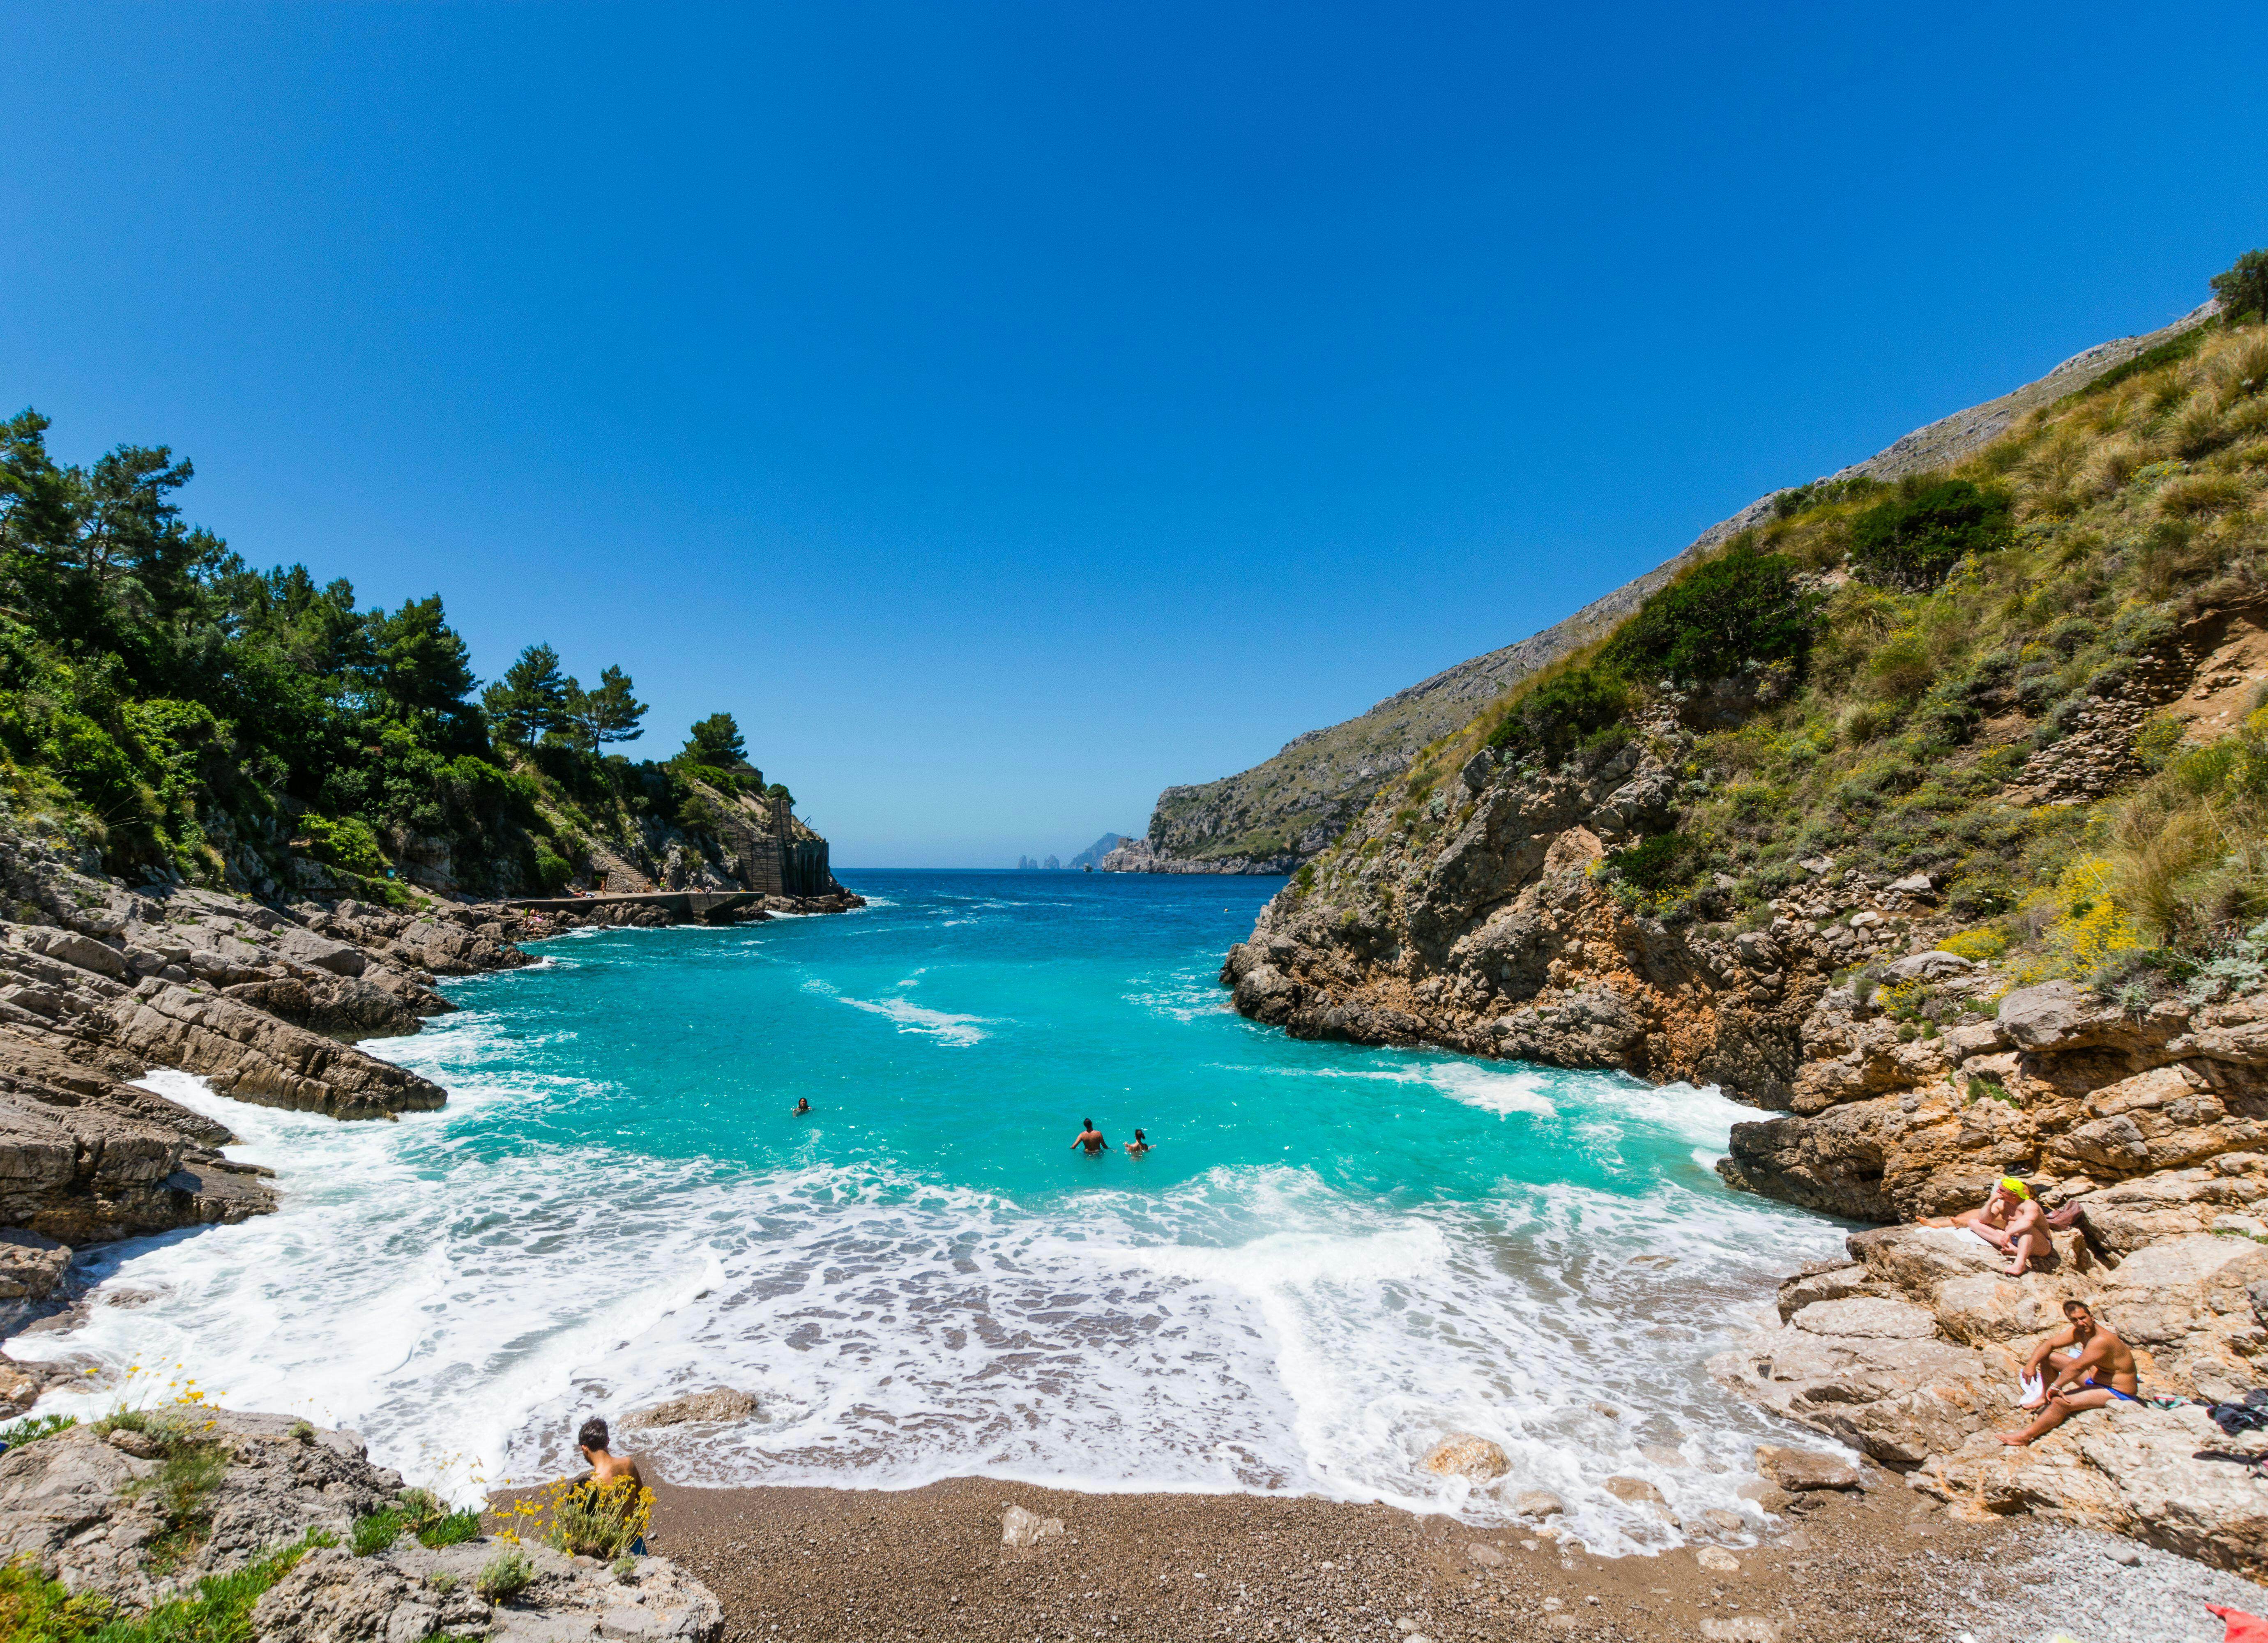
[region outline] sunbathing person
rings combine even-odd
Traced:
[[[2047,1224],[2039,1204],[2021,1179],[2006,1175],[1997,1183],[1983,1205],[1952,1217],[1926,1218],[1917,1224],[1926,1227],[1964,1228],[2013,1257],[2005,1272],[2010,1276],[2023,1276],[2035,1258],[2051,1249]]]
[[[2037,1419],[2019,1433],[2000,1435],[2002,1443],[2013,1446],[2027,1445],[2081,1410],[2102,1407],[2116,1400],[2139,1402],[2136,1364],[2132,1351],[2107,1326],[2095,1320],[2086,1303],[2074,1300],[2063,1303],[2068,1323],[2042,1342],[2026,1365],[2025,1374],[2041,1374],[2043,1410]],[[2029,1399],[2022,1408],[2040,1407]]]

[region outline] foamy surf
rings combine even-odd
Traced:
[[[903,1487],[971,1473],[1093,1490],[1292,1491],[1504,1521],[1518,1492],[1553,1490],[1587,1545],[1626,1552],[1675,1544],[1675,1529],[1605,1488],[1618,1475],[1646,1477],[1683,1516],[1719,1507],[1761,1523],[1732,1487],[1769,1423],[1709,1383],[1702,1366],[1788,1267],[1835,1248],[1832,1225],[1724,1190],[1703,1168],[1742,1109],[1710,1093],[1447,1057],[1297,1044],[1210,1007],[1210,951],[1112,953],[1090,927],[1044,926],[1043,961],[991,968],[939,933],[938,899],[905,891],[858,926],[816,918],[701,942],[582,941],[560,965],[451,985],[473,1008],[374,1049],[449,1087],[446,1109],[357,1125],[234,1102],[177,1073],[151,1082],[237,1131],[236,1155],[277,1169],[284,1209],[242,1225],[110,1248],[85,1266],[98,1286],[80,1330],[24,1338],[21,1351],[179,1365],[226,1402],[351,1426],[416,1479],[533,1478],[567,1468],[573,1424],[721,1383],[757,1393],[763,1418],[738,1426],[650,1435],[663,1475],[688,1482]],[[1513,1471],[1483,1491],[1425,1470],[1424,1454],[1455,1430],[1501,1443]],[[1065,1146],[1087,1103],[1116,1138],[1146,1117],[1160,1150],[1147,1160],[1072,1158]],[[1152,928],[1179,890],[1108,888]],[[109,1395],[89,1392],[42,1406],[101,1409]],[[785,1117],[799,1091],[814,1095],[810,1119]]]

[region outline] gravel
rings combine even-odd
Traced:
[[[2059,1633],[2085,1643],[2220,1643],[2205,1600],[2268,1610],[2268,1593],[2248,1580],[2111,1536],[2058,1529],[2034,1519],[1965,1521],[1869,1469],[1864,1492],[1814,1492],[1760,1543],[1735,1534],[1719,1543],[1739,1566],[1700,1562],[1701,1542],[1655,1557],[1597,1558],[1532,1531],[1487,1529],[1372,1505],[1272,1496],[1084,1495],[987,1479],[956,1479],[910,1491],[659,1488],[653,1549],[682,1563],[716,1592],[726,1609],[726,1643],[789,1643],[789,1639],[995,1639],[997,1643],[1387,1643],[1562,1639],[1655,1643],[2039,1643]],[[1001,1544],[1002,1513],[1011,1504],[1065,1527],[1020,1551]]]
[[[2037,1643],[2059,1632],[2083,1643],[2222,1643],[2224,1625],[2205,1610],[2208,1602],[2257,1614],[2268,1610],[2268,1591],[2241,1576],[2114,1536],[2095,1532],[2042,1529],[2040,1551],[2002,1570],[1991,1570],[1976,1583],[1972,1624],[1955,1634],[1955,1643]]]

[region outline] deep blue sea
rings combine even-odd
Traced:
[[[462,1013],[372,1049],[446,1085],[446,1110],[357,1125],[232,1102],[175,1073],[151,1081],[235,1129],[233,1154],[277,1169],[284,1210],[248,1224],[116,1247],[98,1258],[90,1323],[26,1349],[92,1352],[152,1377],[187,1377],[233,1406],[295,1411],[364,1432],[381,1459],[460,1490],[558,1470],[575,1422],[721,1383],[758,1394],[763,1418],[737,1427],[657,1432],[640,1446],[678,1481],[902,1485],[975,1472],[1080,1487],[1299,1491],[1502,1518],[1520,1489],[1555,1490],[1599,1549],[1658,1547],[1674,1533],[1602,1489],[1616,1473],[1651,1478],[1682,1513],[1725,1506],[1763,1419],[1711,1384],[1703,1367],[1793,1264],[1837,1249],[1839,1227],[1723,1189],[1710,1168],[1743,1109],[1712,1092],[1440,1055],[1299,1043],[1235,1016],[1215,975],[1280,880],[1049,873],[843,871],[865,910],[733,928],[581,932],[541,945],[536,968],[447,984]],[[1475,1494],[1418,1463],[1451,1430],[1491,1436],[1514,1459],[1504,1487]],[[1099,1160],[1072,1151],[1089,1116],[1112,1143]],[[1138,1160],[1118,1150],[1139,1125],[1155,1149]]]

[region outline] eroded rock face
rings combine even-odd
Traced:
[[[492,1539],[430,1550],[405,1537],[385,1551],[357,1559],[342,1548],[312,1551],[258,1602],[252,1619],[260,1643],[422,1643],[431,1638],[512,1639],[552,1643],[566,1639],[608,1639],[628,1643],[717,1643],[725,1625],[722,1607],[705,1587],[664,1558],[640,1557],[626,1577],[590,1559],[574,1559],[539,1544],[522,1548],[535,1577],[521,1593],[506,1602],[491,1603],[477,1590],[482,1572],[504,1549]]]
[[[158,1448],[139,1433],[119,1432],[112,1441],[87,1425],[11,1449],[0,1458],[0,1560],[26,1556],[73,1591],[99,1591],[132,1608],[146,1607],[203,1574],[235,1569],[262,1551],[319,1528],[345,1538],[355,1518],[389,1505],[403,1485],[398,1474],[370,1465],[365,1447],[353,1433],[319,1431],[285,1416],[200,1410],[183,1418],[193,1438],[220,1446],[227,1468],[204,1500],[211,1531],[161,1578],[144,1566],[148,1548],[169,1527],[161,1495],[145,1486],[162,1469]]]
[[[1793,928],[1723,938],[1632,917],[1591,875],[1600,856],[1667,825],[1683,733],[1661,725],[1641,744],[1587,755],[1562,772],[1503,770],[1484,756],[1414,815],[1375,805],[1341,843],[1339,875],[1310,889],[1290,886],[1264,909],[1249,939],[1231,948],[1221,976],[1241,1013],[1301,1035],[1382,1043],[1432,1043],[1476,1054],[1714,1084],[1764,1106],[1788,1106],[1800,1060],[1800,1027],[1834,959]],[[1853,950],[1871,950],[1894,938],[1844,932]],[[1852,886],[1853,903],[1873,896],[1876,887]]]
[[[1992,1020],[1915,1040],[1843,987],[1823,992],[1801,1025],[1803,1061],[1789,1115],[1736,1126],[1719,1171],[1731,1184],[1854,1219],[1885,1220],[1924,1217],[1975,1205],[1998,1175],[2013,1174],[2043,1186],[2051,1202],[2085,1200],[2090,1228],[2099,1207],[2110,1255],[2159,1231],[2210,1229],[2203,1207],[2233,1214],[2268,1190],[2254,1162],[2268,1140],[2268,1002],[2259,995],[2200,1007],[2164,1001],[2137,1015],[2120,1012],[2067,982],[2052,982],[2007,992]],[[2162,1186],[2139,1184],[2202,1168]]]
[[[2230,1567],[2259,1567],[2268,1518],[2240,1470],[2194,1457],[2227,1442],[2194,1406],[2172,1422],[2128,1404],[2080,1414],[2028,1449],[2008,1449],[1996,1435],[2024,1426],[2017,1375],[2033,1345],[2065,1322],[2064,1301],[2079,1299],[2134,1348],[2144,1394],[2228,1399],[2268,1379],[2268,1336],[2259,1315],[2268,1299],[2268,1249],[2247,1238],[2186,1231],[2108,1259],[2079,1232],[2056,1233],[2054,1253],[2021,1278],[2006,1274],[2006,1256],[1964,1231],[1904,1227],[1853,1234],[1850,1264],[1793,1276],[1782,1287],[1780,1327],[1761,1330],[1708,1365],[1720,1384],[1915,1477],[1916,1485],[1977,1511],[2032,1510],[2127,1534]],[[1778,1477],[1760,1455],[1759,1469],[1786,1490],[1800,1487]]]
[[[1928,1459],[1911,1480],[1916,1490],[1970,1513],[2030,1512],[2079,1525],[2121,1533],[2219,1566],[2253,1571],[2268,1565],[2268,1501],[2248,1467],[2196,1460],[2198,1451],[2236,1448],[2198,1407],[2161,1410],[2116,1404],[2072,1419],[2026,1448],[2014,1450],[1986,1434]]]
[[[264,1643],[419,1643],[431,1638],[672,1639],[672,1643],[717,1643],[724,1625],[721,1607],[705,1588],[662,1558],[637,1558],[626,1573],[536,1545],[521,1548],[534,1577],[517,1596],[493,1603],[477,1591],[482,1570],[508,1547],[488,1538],[430,1550],[406,1535],[384,1552],[357,1559],[347,1549],[354,1520],[394,1503],[403,1488],[400,1475],[372,1464],[355,1434],[320,1430],[288,1417],[199,1407],[158,1412],[173,1433],[79,1426],[0,1455],[0,1559],[25,1558],[74,1592],[99,1593],[128,1610],[140,1610],[188,1590],[202,1576],[239,1569],[259,1556],[320,1529],[342,1544],[309,1551],[254,1607],[252,1631]],[[163,1468],[168,1444],[184,1440],[212,1446],[225,1465],[197,1506],[210,1525],[201,1539],[168,1517],[163,1492],[149,1486]]]

